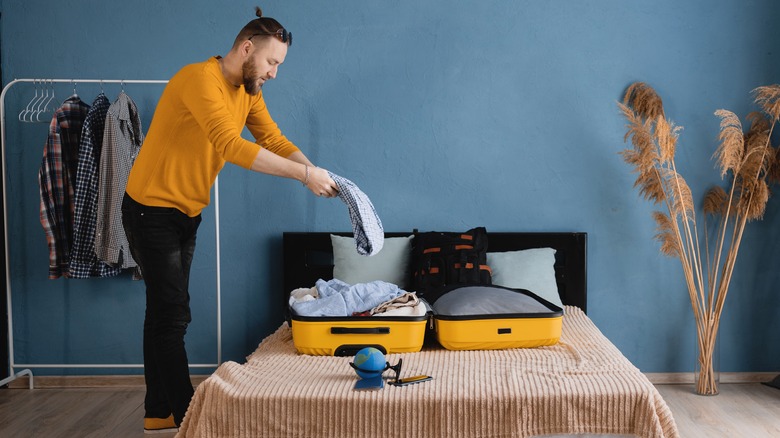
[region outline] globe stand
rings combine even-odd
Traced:
[[[354,385],[353,390],[358,391],[365,391],[380,390],[384,388],[385,383],[383,377],[380,375],[375,377],[363,378],[359,378]]]
[[[385,361],[385,356],[383,352],[373,347],[365,347],[357,352],[354,362],[348,363],[355,371],[359,378],[353,389],[358,391],[363,390],[376,390],[383,389],[385,384],[384,380],[382,376],[383,372],[389,369],[395,371],[395,382],[400,378],[402,363],[402,358],[394,366]]]

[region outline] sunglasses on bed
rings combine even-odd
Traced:
[[[270,33],[256,33],[252,35],[247,39],[251,40],[255,36],[263,35],[264,36],[276,36],[281,42],[286,43],[291,47],[292,41],[292,33],[281,27],[278,31]]]

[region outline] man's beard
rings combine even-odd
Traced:
[[[260,91],[262,87],[263,83],[257,80],[258,76],[257,71],[253,64],[246,60],[242,66],[242,71],[244,87],[246,92],[251,95],[257,95]]]

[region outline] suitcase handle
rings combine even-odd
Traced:
[[[348,344],[339,346],[335,351],[333,355],[336,356],[354,356],[362,349],[368,347],[372,347],[380,350],[383,354],[387,354],[387,350],[381,345],[377,344],[362,344],[356,345]]]
[[[331,327],[331,334],[390,334],[390,327],[374,327],[370,328],[350,327]]]

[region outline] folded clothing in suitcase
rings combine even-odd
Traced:
[[[307,289],[299,289],[291,293],[290,306],[288,310],[294,345],[299,353],[314,355],[352,356],[364,347],[374,347],[386,354],[416,352],[422,348],[428,319],[429,307],[425,301],[417,298],[414,293],[407,293],[393,286],[397,292],[390,295],[396,298],[380,303],[376,299],[368,306],[377,305],[369,311],[363,311],[366,305],[363,299],[368,298],[376,289],[372,283],[351,286],[337,280],[326,282],[319,280],[318,286],[322,292],[331,286],[348,286],[355,296],[347,296],[347,301],[361,301],[359,305],[342,307],[340,300],[316,299],[312,296],[306,297]],[[308,314],[304,310],[318,309],[320,300],[327,311],[314,311]],[[355,310],[359,312],[348,316],[343,313]],[[387,286],[387,283],[376,282],[380,286]],[[332,301],[340,304],[335,306],[328,304]],[[332,313],[334,307],[343,309]],[[305,314],[300,314],[296,309],[300,309]],[[309,306],[301,306],[301,301]],[[316,296],[316,291],[310,293]]]
[[[560,338],[563,313],[562,309],[526,290],[520,289],[512,289],[494,285],[460,286],[443,294],[432,306],[437,341],[444,347],[451,350],[480,350],[536,347],[556,344]]]

